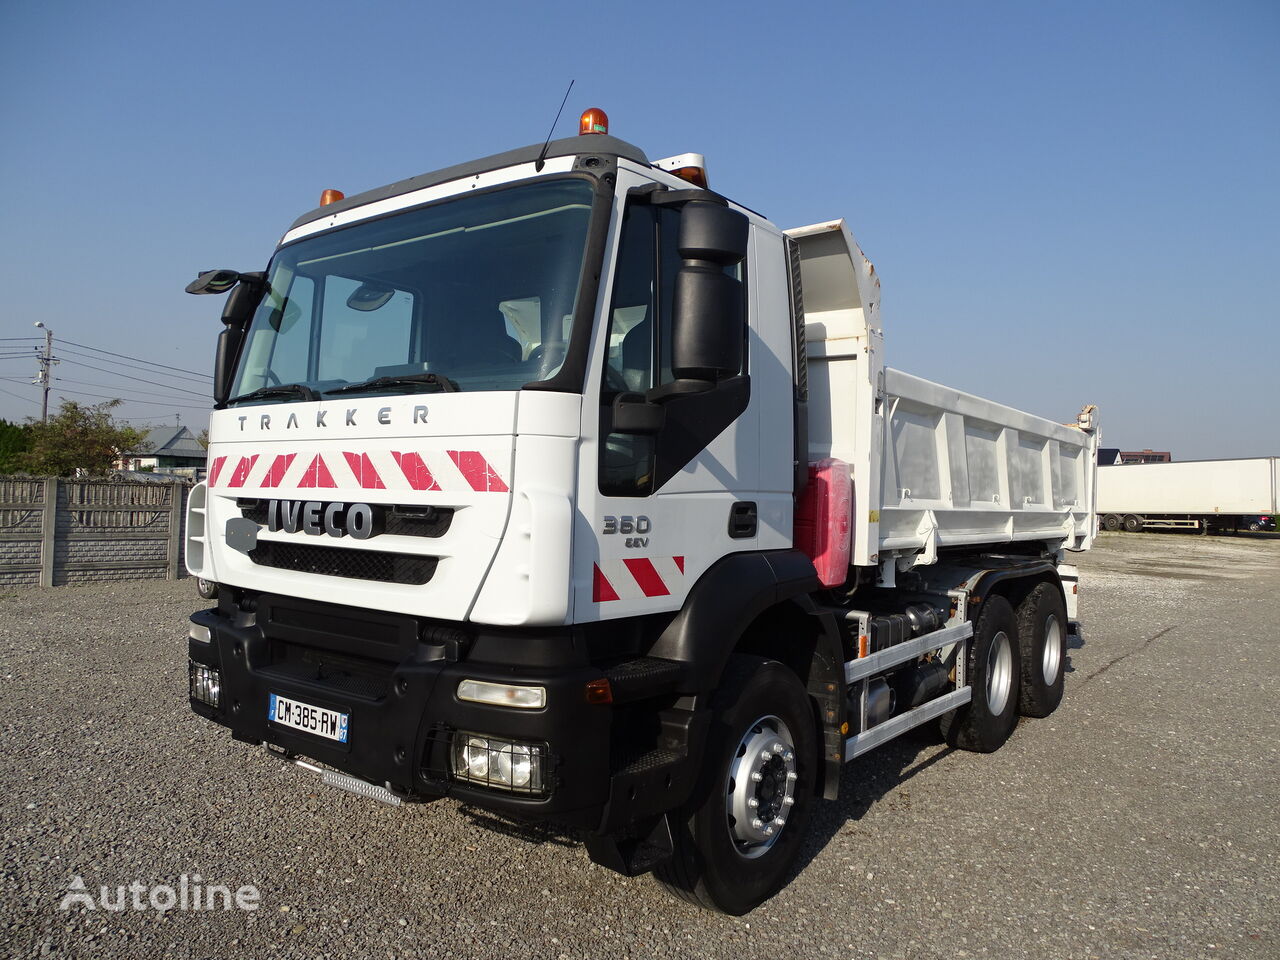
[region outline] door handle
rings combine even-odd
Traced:
[[[728,530],[729,537],[733,539],[744,539],[753,538],[757,535],[758,519],[756,501],[741,501],[733,504],[730,511]]]

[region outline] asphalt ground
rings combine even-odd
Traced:
[[[10,956],[183,957],[999,957],[1280,957],[1280,761],[1276,704],[1280,696],[1280,538],[1113,534],[1081,559],[1083,644],[1071,648],[1064,703],[1051,719],[1022,722],[1004,749],[987,756],[949,750],[932,731],[911,734],[845,768],[839,802],[819,804],[797,876],[778,896],[742,919],[710,914],[671,899],[649,878],[625,879],[592,865],[576,844],[529,841],[483,828],[452,801],[397,809],[330,789],[190,714],[186,705],[185,616],[202,605],[190,581],[0,591],[0,828],[3,838],[0,944]],[[58,909],[74,876],[92,893],[132,883],[178,886],[184,873],[191,884],[255,885],[261,898],[255,911]]]

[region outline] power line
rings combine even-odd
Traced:
[[[66,382],[70,383],[74,386],[96,386],[114,390],[119,388],[119,385],[98,383],[97,382],[73,380],[56,376],[55,382]],[[174,397],[168,397],[163,393],[157,393],[149,391],[139,391],[132,387],[128,387],[133,392],[148,396],[159,397],[163,399],[170,399],[177,400],[186,398]]]
[[[63,361],[111,375],[164,388],[170,390],[201,398],[206,396],[199,392],[189,390],[169,384],[140,378],[99,367],[77,360],[63,357]]]
[[[65,359],[67,354],[77,357],[112,363],[114,367],[123,367],[148,374],[150,378],[163,377],[169,377],[174,380],[178,379],[171,374],[141,366],[88,353],[84,353],[78,350],[72,350],[62,347],[59,351],[59,356]],[[182,381],[191,385],[199,385],[203,388],[207,385],[193,379],[189,379],[184,377]],[[152,379],[146,382],[157,382]],[[72,360],[68,362],[83,362]]]
[[[37,406],[40,406],[40,402],[2,388],[0,388],[0,393],[3,393],[15,398],[30,402]]]
[[[10,338],[8,337],[0,338],[0,342],[21,341],[39,340],[43,338],[32,336],[25,337],[14,337]]]
[[[68,393],[99,398],[109,400],[114,399],[147,405],[155,405],[169,407],[180,407],[191,409],[208,410],[212,408],[212,402],[207,406],[194,405],[171,402],[142,400],[134,398],[99,394],[67,389],[56,391],[60,394]]]
[[[213,380],[212,375],[188,370],[130,356],[115,353],[98,348],[82,344],[62,338],[61,342],[118,358],[137,361],[146,364]]]
[[[153,376],[169,377],[176,380],[180,378],[172,374],[141,365],[149,362],[140,360],[140,363],[130,363],[76,349],[71,349],[61,345],[59,352],[104,362],[109,362],[116,366],[122,366],[141,371]],[[194,382],[192,377],[184,374],[180,377],[183,382]]]

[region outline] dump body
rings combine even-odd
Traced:
[[[1277,509],[1277,477],[1279,457],[1211,460],[1109,466],[1098,470],[1098,513],[1103,514],[1128,514],[1249,515],[1274,514]]]
[[[854,479],[853,565],[868,565],[894,555],[911,557],[913,562],[932,562],[941,548],[1042,540],[1053,548],[1088,549],[1095,529],[1094,487],[1097,435],[1090,410],[1079,424],[1064,425],[883,366],[883,340],[879,325],[879,286],[874,270],[841,220],[787,232],[798,248],[803,285],[806,343],[809,364],[807,412],[810,462],[833,456],[851,463]]]

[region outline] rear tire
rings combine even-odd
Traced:
[[[1109,532],[1115,532],[1121,529],[1122,523],[1121,518],[1114,514],[1106,514],[1103,519],[1103,529]]]
[[[1017,614],[1022,669],[1019,702],[1019,709],[1024,716],[1040,718],[1049,716],[1059,705],[1063,696],[1065,649],[1067,622],[1065,604],[1059,591],[1054,584],[1041,583],[1018,605]]]
[[[973,694],[970,703],[941,717],[942,734],[949,745],[978,752],[993,752],[1004,744],[1016,726],[1021,672],[1021,662],[1017,623],[1012,606],[1003,596],[991,595],[983,602],[970,644],[967,663],[967,675]]]
[[[699,786],[684,809],[671,815],[674,853],[669,862],[655,869],[655,876],[671,893],[696,905],[733,915],[745,914],[773,895],[785,882],[800,851],[814,794],[819,757],[816,724],[806,691],[794,674],[781,663],[751,656],[732,656],[711,705],[714,711]]]
[[[1126,532],[1133,533],[1140,532],[1143,526],[1141,518],[1135,515],[1126,515],[1123,520],[1123,525]]]

